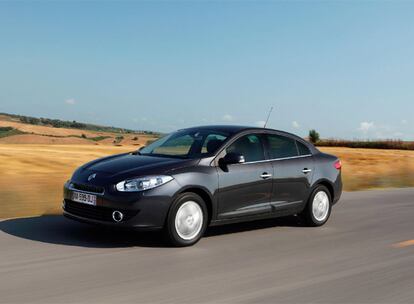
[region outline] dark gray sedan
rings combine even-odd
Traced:
[[[78,221],[144,230],[164,229],[169,241],[176,246],[192,245],[200,239],[208,226],[290,215],[301,215],[310,226],[321,226],[328,220],[333,205],[339,200],[342,191],[341,164],[337,157],[322,153],[311,144],[299,137],[289,133],[270,129],[238,126],[203,126],[176,131],[137,151],[103,158],[88,163],[77,169],[70,180],[64,185],[63,215]]]

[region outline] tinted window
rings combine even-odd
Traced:
[[[219,134],[209,134],[204,141],[204,143],[202,149],[202,153],[213,153],[222,145],[226,138],[227,137]]]
[[[226,149],[226,153],[232,152],[241,153],[244,157],[246,162],[250,162],[255,161],[264,160],[264,151],[262,141],[258,135],[251,134],[242,137],[237,140]]]
[[[164,143],[164,144],[154,148],[151,152],[155,154],[172,155],[184,155],[188,154],[190,149],[194,142],[194,138],[192,136],[188,135],[183,135],[183,136],[172,138]]]
[[[298,156],[297,148],[296,145],[295,140],[292,139],[288,137],[277,135],[267,135],[269,146],[269,156],[272,160],[273,159]]]
[[[173,156],[183,158],[190,158],[203,157],[213,155],[224,142],[228,138],[229,134],[207,130],[202,130],[186,129],[188,130],[183,130],[172,133],[160,139],[140,150],[140,154],[145,155],[168,156]]]
[[[307,155],[311,154],[311,153],[308,147],[304,144],[298,141],[297,140],[297,144],[300,156],[301,155]]]

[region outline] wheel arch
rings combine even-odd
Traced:
[[[325,186],[328,190],[331,197],[332,202],[333,201],[335,197],[335,192],[333,184],[328,180],[324,179],[322,179],[315,182],[312,188],[311,193],[319,186]]]

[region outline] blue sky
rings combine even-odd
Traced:
[[[398,138],[414,140],[414,2],[236,2],[0,2],[0,112],[4,112],[81,121],[139,129],[169,131],[188,126],[225,123],[249,125],[261,124],[271,106],[275,107],[268,126],[304,135],[313,127],[324,137],[347,138]]]

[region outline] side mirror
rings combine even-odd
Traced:
[[[223,164],[228,165],[233,164],[237,164],[244,163],[245,161],[245,159],[243,155],[239,153],[233,152],[229,152],[231,153],[227,153],[223,159],[222,157],[222,160]]]

